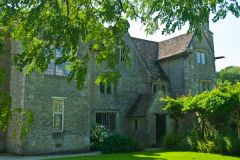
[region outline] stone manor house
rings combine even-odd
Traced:
[[[11,65],[11,53],[15,53],[20,47],[14,42],[6,41],[4,51],[4,61],[0,61],[0,67],[5,69],[9,74],[7,77],[8,81],[0,88],[9,92],[12,98],[12,108],[20,106],[27,110],[31,110],[34,117],[30,131],[22,140],[12,134],[17,124],[13,122],[10,126],[7,133],[0,133],[0,150],[4,150],[8,152],[27,155],[32,154],[40,154],[66,152],[87,152],[90,148],[90,128],[97,123],[105,125],[109,130],[134,139],[140,143],[147,146],[158,144],[162,136],[173,131],[173,122],[161,108],[160,98],[170,94],[173,97],[190,92],[196,94],[214,87],[216,76],[214,51],[213,34],[209,29],[208,25],[203,26],[202,39],[198,39],[195,34],[184,34],[161,42],[157,42],[126,36],[126,41],[130,48],[129,56],[131,60],[131,66],[124,65],[125,58],[120,55],[119,62],[117,69],[121,74],[121,78],[116,82],[110,85],[102,84],[98,85],[94,82],[98,74],[98,68],[94,61],[93,54],[89,54],[89,60],[87,77],[82,90],[77,90],[75,82],[68,83],[66,79],[66,74],[62,66],[54,66],[54,63],[49,64],[49,67],[45,74],[33,73],[26,76],[16,70],[16,67]],[[182,129],[187,128],[189,123],[182,123],[179,127]],[[87,54],[88,50],[87,46],[82,46],[82,52]]]

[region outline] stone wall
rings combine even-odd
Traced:
[[[200,83],[202,82],[206,82],[210,84],[210,89],[214,88],[216,84],[216,78],[215,61],[214,56],[215,58],[214,52],[209,43],[211,42],[207,40],[207,39],[203,37],[203,38],[201,41],[195,36],[192,42],[191,46],[192,50],[191,54],[189,54],[189,61],[188,65],[189,65],[188,69],[189,75],[189,87],[192,90],[193,94],[197,94],[197,93],[201,92]],[[198,64],[197,61],[197,52],[204,52],[205,54],[206,64]]]
[[[194,36],[190,44],[187,49],[186,53],[182,54],[177,57],[175,57],[160,61],[160,64],[165,72],[167,74],[170,81],[170,91],[173,97],[175,97],[178,95],[185,94],[189,92],[189,90],[192,94],[196,94],[200,92],[199,85],[201,81],[210,83],[210,89],[214,87],[216,82],[216,72],[215,67],[214,52],[211,47],[209,43],[211,42],[207,40],[203,34],[202,40],[198,39],[198,37]],[[205,54],[206,64],[198,64],[197,61],[197,52],[204,52]]]
[[[25,78],[23,74],[18,71],[17,72],[17,67],[13,66],[11,66],[11,70],[10,87],[10,93],[12,100],[11,107],[12,109],[21,107],[24,108],[24,104],[25,84]],[[21,154],[22,152],[22,141],[19,136],[20,133],[17,122],[16,123],[16,118],[14,117],[10,124],[8,131],[7,138],[7,151],[12,153]],[[12,47],[11,51],[13,54],[20,50],[19,45],[20,44],[12,40]]]
[[[24,109],[32,111],[34,118],[30,131],[24,139],[23,144],[23,154],[41,154],[50,153],[65,152],[88,151],[90,143],[89,134],[90,125],[89,122],[89,110],[88,101],[87,86],[86,82],[82,91],[76,89],[76,85],[73,80],[71,83],[67,82],[66,77],[40,74],[34,73],[27,77],[26,76],[25,91],[25,96],[24,100],[25,102]],[[53,97],[64,97],[64,127],[63,132],[55,133],[53,131]]]
[[[70,84],[66,79],[66,77],[62,76],[48,75],[36,73],[31,73],[30,75],[26,76],[16,70],[16,66],[12,66],[11,71],[11,86],[12,108],[23,107],[24,109],[33,113],[33,121],[29,133],[22,139],[18,138],[19,131],[16,122],[13,120],[8,131],[7,146],[8,152],[27,155],[36,154],[56,153],[61,152],[82,152],[89,151],[90,147],[90,117],[88,87],[88,83],[89,76],[88,76],[81,91],[76,89],[76,82],[73,80]],[[53,97],[64,97],[64,127],[63,132],[53,132]],[[15,53],[20,50],[18,43],[14,42],[12,52]],[[13,134],[17,131],[15,135]]]
[[[186,81],[185,76],[187,77],[188,76],[183,74],[187,72],[185,72],[185,61],[187,61],[187,57],[185,56],[179,56],[179,57],[171,59],[167,59],[162,61],[159,63],[168,77],[169,79],[169,86],[170,84],[169,91],[171,96],[175,97],[180,93],[184,92],[187,88],[186,87]]]
[[[160,64],[167,75],[170,81],[170,92],[173,97],[177,97],[178,95],[190,93],[194,95],[199,93],[203,91],[201,88],[201,83],[205,83],[209,84],[209,90],[215,87],[216,83],[216,75],[214,55],[213,44],[210,43],[214,41],[208,40],[203,34],[202,40],[198,39],[198,37],[194,36],[185,53],[180,55],[177,57],[172,57],[168,59],[160,61]],[[187,119],[183,119],[179,126],[180,130],[186,131],[190,129],[194,120],[197,118],[193,115],[188,115]],[[197,52],[201,52],[205,53],[205,57],[206,63],[204,64],[197,64]],[[192,123],[186,123],[190,121]]]
[[[146,139],[148,147],[149,145],[153,145],[157,143],[160,143],[156,141],[156,114],[164,115],[167,114],[163,111],[162,106],[163,105],[160,101],[160,98],[165,97],[165,94],[163,90],[159,90],[158,92],[153,95],[154,97],[153,101],[147,113],[146,114],[146,118],[147,124],[146,129],[147,127],[147,139]],[[166,134],[172,132],[172,121],[167,115],[166,118]],[[162,85],[166,86],[166,91],[169,91],[169,88],[168,83],[163,81],[161,84]]]
[[[93,90],[94,94],[91,100],[93,104],[91,111],[91,125],[95,125],[96,121],[96,112],[112,112],[116,113],[116,131],[122,135],[129,136],[129,129],[128,127],[130,122],[127,116],[128,113],[137,99],[140,94],[145,94],[151,92],[151,83],[149,74],[147,70],[143,61],[137,52],[138,52],[129,36],[126,39],[127,43],[131,49],[129,56],[131,60],[131,65],[127,65],[122,62],[115,68],[121,73],[121,77],[116,83],[115,81],[114,87],[113,94],[110,95],[106,94],[100,94],[99,86],[93,82]],[[95,78],[96,80],[99,70],[95,64],[93,71],[95,74],[94,80]],[[138,132],[141,133],[141,131]]]

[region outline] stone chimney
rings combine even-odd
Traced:
[[[214,52],[214,45],[213,34],[210,30],[209,23],[209,21],[208,21],[204,23],[202,27],[203,31],[205,34],[210,43],[211,46]]]

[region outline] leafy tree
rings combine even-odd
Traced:
[[[189,31],[195,32],[199,33],[202,25],[207,22],[211,12],[214,16],[213,21],[215,22],[226,17],[228,11],[239,18],[240,12],[238,1],[223,0],[219,1],[213,0],[186,0],[180,1],[166,0],[162,1],[152,0],[107,0],[105,1],[97,0],[0,0],[0,25],[1,29],[0,36],[0,41],[1,47],[6,33],[14,40],[20,41],[22,50],[15,54],[14,59],[14,64],[18,66],[18,69],[28,74],[34,71],[43,72],[46,70],[50,61],[54,60],[56,64],[61,64],[68,62],[67,68],[69,71],[68,80],[77,79],[77,86],[81,88],[85,79],[87,71],[87,67],[89,58],[94,57],[96,62],[98,64],[103,65],[103,69],[100,73],[96,83],[113,81],[121,76],[119,73],[113,70],[118,62],[118,56],[115,46],[128,50],[127,44],[125,44],[124,37],[129,28],[129,21],[138,18],[145,24],[147,33],[153,33],[162,26],[164,25],[163,34],[173,33],[176,29],[181,29],[184,24],[190,23]],[[83,54],[81,48],[81,44],[87,45],[89,50],[87,54]],[[62,57],[55,58],[55,51],[62,47]],[[95,54],[91,57],[90,54]]]
[[[178,126],[179,120],[180,118],[184,117],[184,112],[183,110],[184,106],[184,102],[187,100],[186,97],[183,97],[175,99],[171,97],[170,97],[166,96],[168,97],[162,98],[160,99],[161,103],[162,101],[164,105],[163,108],[163,110],[168,111],[169,116],[174,120],[174,130],[176,131],[178,130]]]
[[[95,59],[98,64],[104,63],[105,67],[97,82],[113,80],[119,77],[118,73],[111,70],[118,62],[118,56],[115,51],[115,45],[127,48],[124,40],[124,36],[128,30],[129,26],[129,20],[139,18],[146,26],[147,33],[153,33],[162,26],[164,25],[163,34],[173,33],[176,29],[181,29],[186,23],[190,23],[189,31],[195,32],[199,33],[202,25],[208,21],[210,13],[214,14],[213,21],[215,22],[226,17],[228,11],[239,18],[240,12],[238,1],[223,0],[219,1],[211,0],[191,0],[178,1],[166,0],[162,1],[154,0],[107,0],[105,1],[95,0],[13,0],[15,1],[2,0],[0,3],[0,25],[5,32],[9,33],[11,38],[21,41],[22,53],[15,56],[15,63],[21,71],[26,67],[25,73],[29,73],[33,71],[45,71],[51,59],[55,59],[54,51],[59,48],[63,48],[63,56],[56,59],[54,63],[59,64],[68,62],[68,69],[70,70],[69,79],[76,78],[78,81],[78,87],[82,86],[87,70],[87,64],[88,58],[84,56],[77,55],[82,52],[79,43],[88,44],[90,53],[97,53]]]
[[[238,83],[232,86],[232,88],[230,88],[231,94],[232,92],[232,96],[230,102],[230,103],[234,118],[237,128],[238,136],[239,141],[240,139],[240,82],[238,82]]]
[[[195,113],[198,118],[198,121],[200,124],[202,132],[202,137],[212,136],[208,130],[213,128],[214,129],[221,132],[228,128],[231,121],[233,119],[237,127],[237,135],[240,140],[240,83],[235,83],[237,84],[232,85],[228,82],[224,82],[226,83],[219,84],[219,86],[211,91],[207,91],[195,96],[189,96],[182,98],[173,99],[168,97],[160,100],[166,103],[165,104],[164,109],[170,112],[170,116],[172,112],[173,113],[171,117],[177,119],[181,114],[181,117],[185,113]]]
[[[218,82],[222,82],[227,81],[231,82],[232,84],[236,84],[235,83],[240,81],[240,67],[236,66],[230,66],[228,67],[227,67],[223,69],[218,72],[217,71]]]

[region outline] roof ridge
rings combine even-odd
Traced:
[[[131,38],[140,40],[145,41],[156,43],[159,43],[159,41],[149,40],[141,38],[135,37],[130,36]]]
[[[180,35],[164,40],[160,41],[159,42],[159,43],[171,40],[177,38],[188,35],[194,36],[193,35],[192,33],[185,33]]]

